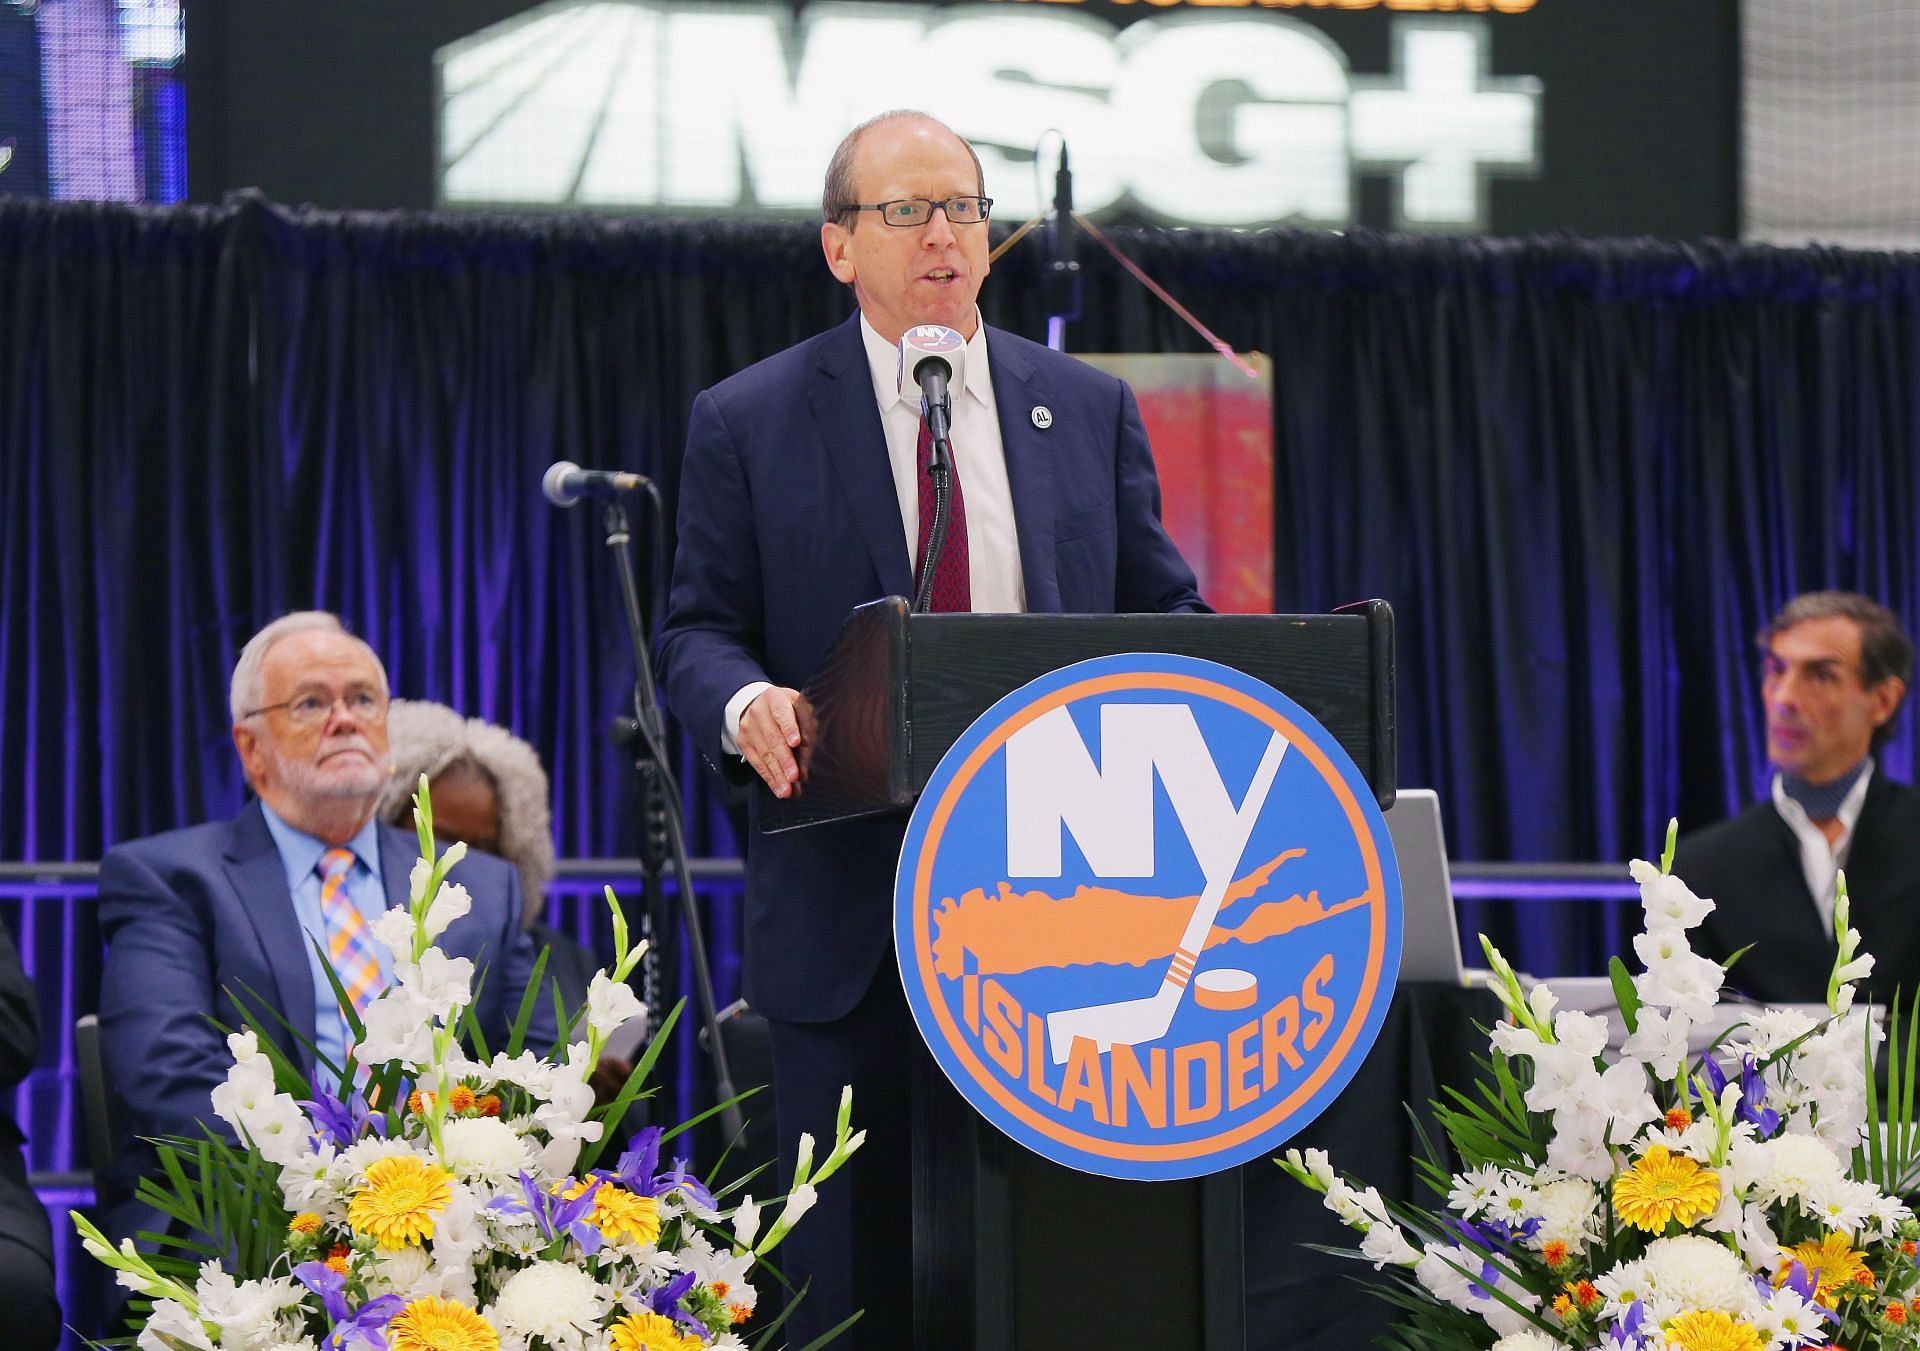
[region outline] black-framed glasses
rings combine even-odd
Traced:
[[[374,689],[358,688],[339,695],[315,691],[304,692],[286,701],[243,712],[243,719],[283,709],[293,723],[303,726],[317,726],[326,722],[336,704],[343,704],[351,715],[363,721],[379,721],[385,719],[389,698]]]
[[[841,211],[875,211],[886,225],[898,227],[912,227],[929,223],[936,207],[940,209],[950,223],[958,225],[980,223],[988,219],[993,199],[985,196],[965,195],[939,200],[920,198],[909,198],[871,204],[848,204]]]

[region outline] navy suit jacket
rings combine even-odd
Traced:
[[[740,688],[757,681],[802,688],[853,607],[889,595],[912,595],[912,566],[857,313],[845,323],[738,373],[695,399],[681,483],[674,579],[657,651],[660,680],[668,703],[711,763],[721,766],[724,705]],[[1125,383],[1064,355],[990,327],[989,352],[1029,612],[1098,613],[1204,610],[1194,577],[1159,521],[1159,484],[1135,400]],[[891,947],[890,897],[904,821],[878,818],[751,837],[747,845],[747,991],[760,1011],[777,1020],[828,1021],[846,1014],[861,997]],[[1053,415],[1043,430],[1032,419],[1039,406]]]
[[[227,1129],[211,1112],[210,1091],[224,1079],[232,1057],[209,1017],[234,1030],[245,1026],[234,995],[267,1012],[261,1019],[281,1049],[310,1075],[313,1053],[270,1016],[277,1013],[311,1040],[316,1024],[315,989],[285,870],[260,806],[252,801],[236,819],[178,830],[117,846],[102,859],[99,884],[101,922],[107,950],[101,991],[100,1026],[109,1079],[125,1107],[118,1125],[120,1155],[103,1183],[110,1235],[117,1241],[141,1227],[153,1228],[159,1216],[131,1199],[139,1177],[158,1166],[152,1148],[137,1138],[164,1135],[198,1138],[201,1124]],[[491,1048],[503,1047],[537,955],[522,925],[522,895],[517,870],[489,855],[470,852],[448,875],[471,894],[472,910],[448,927],[436,944],[451,956],[472,958],[476,968],[476,1012]],[[379,828],[381,877],[390,906],[406,903],[417,838],[384,824]],[[528,1042],[544,1051],[556,1039],[550,999],[536,999]]]
[[[1817,1002],[1823,1000],[1837,947],[1831,928],[1823,926],[1805,880],[1797,838],[1768,797],[1739,814],[1679,840],[1672,870],[1698,894],[1717,903],[1695,940],[1696,950],[1721,961],[1750,946],[1727,975],[1728,985],[1762,1002]],[[1891,781],[1877,764],[1853,834],[1846,871],[1852,923],[1861,935],[1861,949],[1876,956],[1875,970],[1861,985],[1861,995],[1889,1005],[1897,988],[1906,1009],[1920,989],[1920,790]]]

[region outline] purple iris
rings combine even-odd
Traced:
[[[1640,1345],[1640,1333],[1645,1321],[1645,1314],[1642,1302],[1636,1299],[1629,1307],[1624,1318],[1611,1324],[1605,1338],[1621,1351]]]
[[[1781,1118],[1777,1110],[1765,1107],[1766,1085],[1760,1068],[1752,1055],[1745,1055],[1742,1062],[1742,1099],[1738,1108],[1739,1118],[1755,1126],[1758,1138],[1764,1140],[1770,1138],[1780,1130]]]
[[[1834,1311],[1814,1303],[1817,1281],[1812,1271],[1797,1260],[1792,1262],[1787,1275],[1780,1285],[1782,1289],[1790,1290],[1810,1305],[1819,1316],[1837,1326],[1840,1321],[1839,1315]],[[1756,1289],[1763,1298],[1771,1297],[1772,1290],[1765,1277],[1756,1275],[1755,1280]]]
[[[632,1144],[621,1157],[614,1172],[598,1171],[593,1175],[616,1183],[637,1194],[656,1198],[678,1191],[690,1200],[710,1209],[716,1206],[713,1196],[700,1180],[691,1174],[684,1159],[675,1159],[673,1168],[663,1173],[657,1172],[663,1130],[658,1127],[647,1127],[637,1133]]]
[[[1534,1217],[1517,1226],[1495,1219],[1485,1219],[1478,1223],[1462,1219],[1450,1219],[1444,1222],[1472,1244],[1483,1250],[1504,1251],[1509,1249],[1517,1239],[1531,1238],[1543,1224],[1542,1218]]]
[[[653,1313],[670,1318],[676,1323],[704,1339],[709,1335],[709,1329],[681,1305],[682,1298],[695,1286],[696,1278],[692,1272],[683,1272],[671,1281],[646,1295],[644,1299]]]
[[[332,1141],[337,1147],[346,1148],[367,1132],[385,1139],[387,1124],[384,1113],[373,1113],[360,1095],[354,1093],[346,1103],[330,1096],[302,1100],[298,1103],[320,1129],[321,1134],[314,1137],[316,1145],[323,1139]]]
[[[320,1261],[310,1261],[295,1268],[292,1274],[321,1298],[332,1329],[321,1345],[321,1351],[387,1351],[386,1325],[406,1304],[400,1295],[389,1294],[367,1302],[356,1311],[351,1309],[344,1295],[345,1277]]]
[[[572,1237],[585,1255],[594,1255],[603,1246],[604,1238],[597,1226],[585,1217],[592,1211],[594,1195],[601,1183],[599,1178],[592,1179],[578,1197],[568,1200],[540,1188],[526,1172],[519,1174],[523,1198],[502,1196],[488,1203],[488,1209],[507,1214],[532,1215],[544,1240],[551,1242],[563,1236]]]

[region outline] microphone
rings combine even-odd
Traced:
[[[571,461],[562,460],[551,465],[542,476],[542,491],[549,502],[558,507],[570,507],[588,496],[609,498],[642,488],[648,482],[644,476],[622,471],[585,470]]]
[[[940,325],[919,325],[907,330],[901,341],[897,383],[898,392],[905,394],[917,387],[922,395],[922,408],[939,457],[950,448],[949,434],[952,398],[964,391],[965,341],[957,331]]]

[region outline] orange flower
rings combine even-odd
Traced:
[[[728,1306],[732,1323],[737,1325],[746,1321],[752,1316],[752,1310],[743,1304],[732,1304]]]
[[[1583,1308],[1600,1302],[1601,1296],[1594,1284],[1587,1280],[1582,1280],[1577,1283],[1574,1291],[1576,1299]]]
[[[476,1100],[473,1090],[465,1084],[459,1084],[450,1090],[448,1102],[450,1110],[456,1113],[462,1113],[472,1110]]]
[[[1689,1127],[1693,1121],[1692,1113],[1686,1107],[1678,1106],[1669,1109],[1665,1114],[1665,1123],[1668,1128],[1675,1131],[1682,1131]]]
[[[347,1275],[349,1271],[349,1260],[351,1256],[352,1249],[345,1245],[334,1245],[325,1261],[325,1265],[331,1270],[343,1276]]]
[[[1897,1300],[1890,1303],[1885,1311],[1885,1317],[1891,1324],[1904,1324],[1907,1320],[1907,1305]]]
[[[1568,1246],[1563,1240],[1550,1240],[1543,1246],[1543,1258],[1550,1267],[1557,1267],[1566,1263],[1569,1255]]]
[[[1575,1306],[1572,1300],[1564,1293],[1555,1297],[1552,1303],[1552,1312],[1558,1317],[1564,1320],[1572,1318],[1575,1313]]]
[[[415,1089],[409,1096],[407,1100],[408,1111],[417,1116],[426,1114],[432,1103],[434,1095],[431,1091],[426,1091]]]
[[[1872,1288],[1876,1281],[1870,1270],[1863,1267],[1853,1277],[1854,1283],[1866,1288]]]
[[[489,1117],[498,1117],[502,1107],[501,1099],[497,1095],[488,1094],[479,1098],[476,1104],[477,1108],[481,1115]]]
[[[289,1223],[288,1228],[291,1233],[310,1234],[317,1232],[321,1225],[321,1219],[318,1214],[311,1212],[302,1212],[294,1217]]]
[[[1920,1254],[1920,1245],[1913,1240],[1907,1240],[1902,1242],[1901,1247],[1903,1253],[1909,1258],[1913,1258]]]

